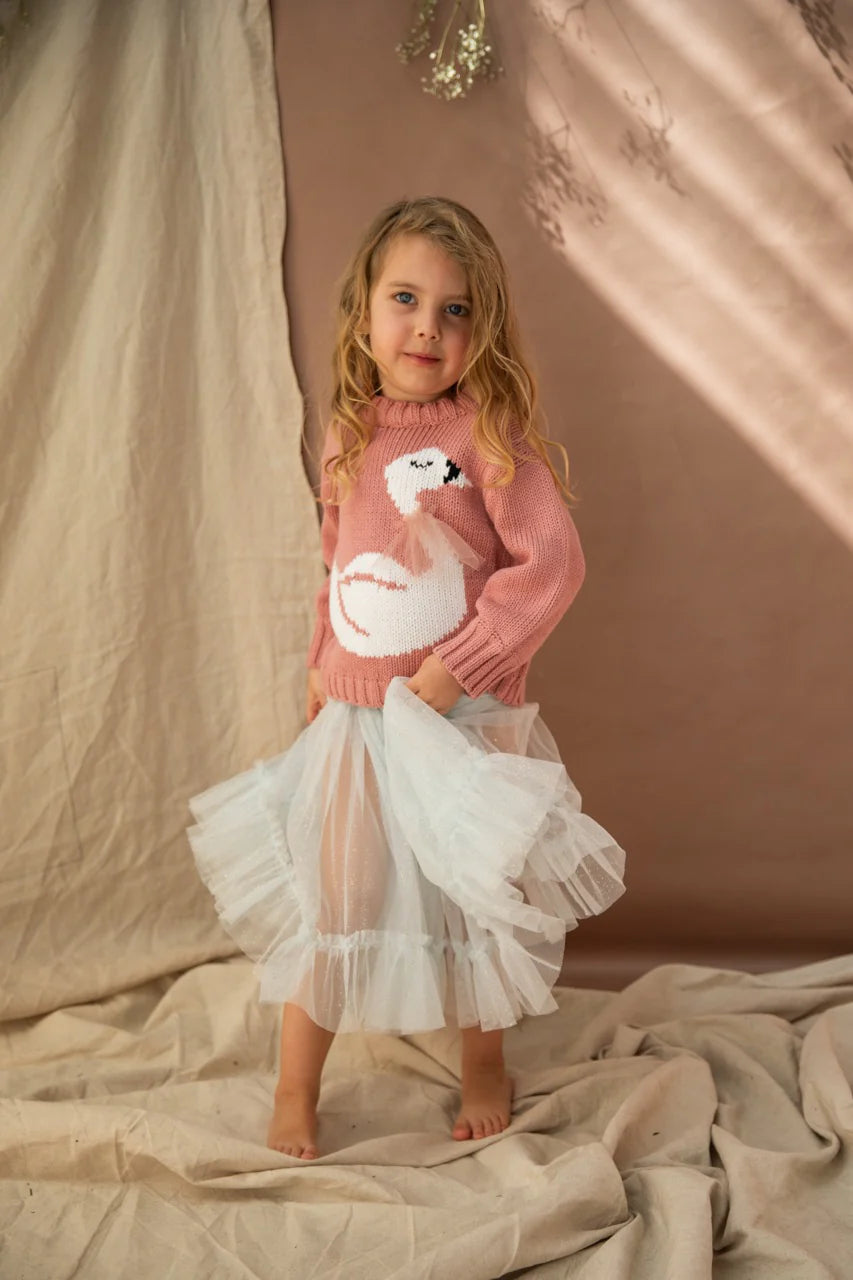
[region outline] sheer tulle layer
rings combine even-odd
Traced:
[[[551,990],[561,967],[566,932],[583,918],[600,913],[624,892],[624,852],[603,827],[581,811],[581,798],[561,762],[556,744],[533,703],[511,708],[490,695],[463,697],[442,717],[414,695],[400,676],[390,682],[383,708],[360,707],[331,699],[288,750],[192,798],[188,836],[200,874],[212,893],[223,925],[256,964],[262,1001],[299,1003],[317,1023],[332,1030],[425,1031],[447,1024],[495,1029],[556,1008]]]

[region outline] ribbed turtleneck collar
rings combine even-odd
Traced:
[[[439,426],[476,411],[476,402],[463,391],[454,396],[448,395],[429,402],[395,400],[378,393],[372,399],[374,418],[377,427]]]

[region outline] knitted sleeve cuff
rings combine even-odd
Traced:
[[[513,669],[518,663],[517,655],[507,653],[499,639],[487,629],[480,619],[476,619],[457,635],[433,647],[433,652],[460,683],[469,697],[477,697],[502,676]]]

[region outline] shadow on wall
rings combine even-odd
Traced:
[[[538,226],[558,251],[660,355],[748,439],[767,461],[853,546],[853,468],[837,466],[850,452],[851,380],[848,357],[851,315],[844,273],[853,222],[848,176],[829,140],[847,121],[850,94],[819,58],[793,12],[765,41],[760,20],[748,6],[736,14],[701,14],[656,25],[603,0],[587,0],[579,6],[534,5],[528,88],[533,172],[523,194]],[[678,68],[664,92],[648,67]],[[806,124],[810,99],[824,108],[816,129]],[[788,85],[793,60],[797,71],[797,94],[793,101]]]
[[[796,11],[729,2],[691,16],[690,30],[662,5],[639,14],[624,3],[489,5],[505,76],[450,104],[421,93],[418,67],[397,62],[386,6],[367,0],[355,17],[322,0],[308,11],[274,4],[289,216],[284,266],[294,357],[316,442],[326,393],[334,284],[360,231],[380,206],[404,194],[443,193],[470,205],[491,228],[508,261],[523,327],[540,376],[549,432],[569,449],[589,576],[574,606],[535,661],[527,693],[539,703],[589,811],[617,836],[629,854],[626,898],[568,938],[566,971],[576,983],[678,957],[759,968],[827,955],[850,946],[845,901],[851,884],[849,786],[853,576],[850,571],[853,496],[844,408],[850,384],[842,359],[850,337],[840,292],[849,181],[832,144],[847,104]],[[357,47],[358,92],[351,91]]]

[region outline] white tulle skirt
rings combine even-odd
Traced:
[[[243,951],[256,961],[261,1001],[297,1003],[320,1025],[332,1030],[405,1033],[479,1024],[486,1030],[511,1026],[524,1014],[544,1014],[557,1008],[551,991],[561,968],[566,934],[584,917],[599,914],[624,892],[625,853],[603,827],[581,811],[581,801],[535,702],[511,708],[490,694],[460,697],[448,714],[437,713],[407,688],[405,677],[391,680],[382,709],[330,700],[287,750],[189,800],[195,823],[187,832],[200,875],[212,894],[221,922]]]

